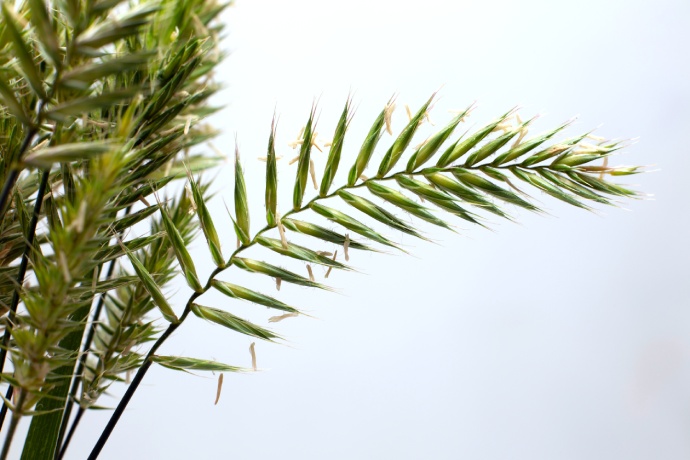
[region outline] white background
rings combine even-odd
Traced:
[[[286,156],[278,166],[287,199],[295,171],[285,160],[295,154],[285,144],[294,138],[317,98],[321,137],[330,137],[345,100],[352,91],[357,112],[340,170],[347,172],[367,128],[392,94],[399,94],[395,125],[400,130],[405,120],[404,103],[415,109],[443,84],[432,118],[438,128],[451,118],[446,110],[480,102],[467,126],[484,123],[519,103],[524,117],[544,113],[532,132],[547,130],[579,113],[580,117],[568,136],[600,126],[596,133],[610,138],[641,138],[611,163],[651,165],[656,172],[623,180],[655,198],[588,213],[534,192],[548,216],[508,209],[521,224],[491,219],[492,232],[454,221],[460,236],[421,224],[436,245],[389,233],[414,256],[353,253],[351,262],[361,273],[334,273],[329,280],[337,294],[284,286],[279,295],[317,318],[292,318],[276,325],[288,346],[256,343],[260,374],[227,374],[220,402],[215,407],[216,376],[191,376],[154,367],[137,393],[100,458],[301,459],[687,459],[690,455],[690,318],[688,216],[690,97],[690,2],[678,0],[638,1],[360,1],[341,2],[240,0],[226,14],[229,56],[217,77],[228,87],[217,102],[228,106],[213,122],[224,134],[214,144],[230,155],[237,134],[253,205],[253,230],[263,227],[263,166],[255,157],[264,154],[274,107],[280,116],[278,153]],[[190,318],[161,353],[209,358],[250,367],[249,339]],[[235,240],[220,198],[232,203],[232,169],[227,167],[216,175],[221,192],[214,205],[227,254]],[[67,458],[85,458],[109,414],[89,413]],[[265,325],[271,313],[260,307],[234,303],[218,295],[199,302],[245,315]],[[253,285],[274,296],[273,282],[252,277]],[[170,293],[180,309],[189,293],[182,287]],[[207,258],[203,237],[195,243],[195,258]],[[230,270],[222,279],[244,281],[246,276]],[[313,154],[322,168],[326,155]]]

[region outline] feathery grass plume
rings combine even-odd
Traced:
[[[224,4],[187,0],[136,1],[121,7],[118,2],[96,2],[84,9],[74,2],[31,1],[2,4],[0,62],[3,69],[0,91],[0,130],[6,140],[0,148],[0,213],[0,235],[4,242],[0,262],[3,275],[1,299],[14,321],[5,331],[1,361],[5,386],[11,381],[0,420],[10,406],[14,413],[10,426],[16,427],[16,416],[34,413],[21,458],[52,458],[59,454],[69,426],[72,406],[77,401],[80,409],[90,407],[112,382],[142,365],[141,355],[131,352],[161,334],[144,317],[153,313],[152,295],[143,286],[164,286],[175,274],[177,264],[167,235],[160,234],[165,221],[155,223],[151,236],[128,238],[127,234],[142,222],[155,220],[160,208],[136,204],[181,175],[181,153],[208,140],[215,132],[201,121],[214,110],[207,101],[217,88],[208,76],[221,57],[214,51],[220,26],[213,22]],[[169,208],[174,225],[188,242],[194,232],[185,215],[189,204],[184,199]],[[187,159],[189,170],[196,171],[216,165],[215,159],[194,154]],[[15,428],[10,428],[0,458],[7,456]],[[136,275],[128,274],[128,257],[133,256]],[[179,20],[181,14],[196,18],[194,22]],[[176,27],[179,39],[170,38]],[[48,226],[35,225],[45,218]],[[79,351],[86,336],[88,345]]]
[[[10,412],[0,460],[7,458],[21,416],[32,418],[21,457],[26,460],[61,458],[85,413],[110,404],[100,402],[111,386],[130,381],[90,457],[96,459],[152,364],[183,371],[242,371],[246,369],[197,358],[159,355],[158,350],[183,322],[197,318],[267,342],[280,338],[277,334],[238,316],[231,310],[236,299],[284,312],[269,319],[270,324],[300,314],[298,309],[266,294],[220,279],[220,274],[232,267],[273,278],[278,292],[282,283],[331,290],[313,278],[312,264],[334,269],[350,269],[335,258],[341,245],[347,263],[350,250],[382,251],[387,247],[400,249],[388,230],[422,238],[415,218],[452,230],[455,218],[484,226],[489,214],[510,218],[512,207],[539,211],[518,185],[585,209],[639,195],[609,178],[639,173],[637,166],[609,166],[608,158],[627,144],[595,137],[588,133],[553,141],[571,124],[570,120],[536,137],[526,137],[532,119],[522,122],[514,108],[478,130],[457,137],[456,130],[474,107],[468,107],[416,148],[409,148],[429,113],[435,94],[410,115],[408,124],[384,146],[383,133],[393,134],[392,114],[396,97],[391,98],[359,142],[348,130],[352,117],[352,98],[348,96],[336,126],[319,186],[310,151],[316,146],[315,106],[294,146],[300,146],[290,208],[280,214],[276,149],[277,123],[272,121],[266,157],[266,226],[252,233],[245,176],[236,150],[233,223],[239,242],[236,251],[222,256],[222,238],[209,210],[209,184],[198,175],[221,162],[223,156],[205,153],[207,143],[217,133],[204,120],[217,110],[209,101],[218,88],[212,73],[224,55],[217,49],[222,27],[215,19],[226,5],[213,0],[133,0],[127,4],[107,0],[90,2],[30,0],[2,3],[0,18],[0,130],[3,140],[0,150],[0,309],[5,325],[0,353],[0,380],[4,397],[0,426]],[[198,233],[203,233],[214,266],[204,281],[187,247]],[[271,257],[305,261],[309,276],[303,276],[269,261],[253,259],[242,252],[261,245]],[[164,296],[178,274],[188,282],[180,294],[187,302],[178,305]],[[222,308],[203,306],[196,300],[213,288],[229,300]],[[384,155],[371,179],[363,174],[380,146]],[[308,237],[304,247],[288,241],[290,231]],[[348,166],[346,183],[337,184],[337,173],[344,163]],[[306,186],[310,173],[317,192],[310,197]],[[250,348],[253,370],[257,369],[254,342]],[[189,193],[179,188],[176,179],[187,180]],[[315,217],[328,219],[330,228],[313,221]]]

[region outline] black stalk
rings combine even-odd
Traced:
[[[106,293],[102,293],[93,314],[92,319],[81,353],[70,391],[70,395],[67,401],[63,421],[58,438],[57,444],[61,448],[56,453],[56,460],[60,460],[64,455],[71,439],[73,433],[80,421],[83,410],[81,407],[70,429],[70,435],[63,441],[68,423],[74,403],[84,369],[88,353],[90,349],[98,322],[105,301]],[[111,278],[115,267],[115,260],[110,260],[108,270],[106,276],[106,280]]]
[[[30,254],[33,249],[34,238],[41,208],[48,182],[50,170],[48,169],[43,172],[36,199],[28,231],[25,248],[19,268],[19,272],[17,278],[17,286],[14,292],[8,314],[8,319],[5,330],[0,351],[0,374],[3,370],[11,335],[11,330],[19,301],[19,292],[24,282],[24,278],[27,270]],[[4,411],[0,412],[0,428],[2,427],[7,410],[3,407]],[[8,391],[13,389],[11,384]],[[7,405],[3,400],[3,406]]]

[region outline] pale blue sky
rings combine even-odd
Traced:
[[[327,139],[350,90],[358,109],[343,163],[354,160],[356,144],[392,93],[414,108],[442,86],[432,119],[439,125],[450,118],[447,109],[465,107],[477,98],[479,107],[468,123],[481,123],[519,104],[525,117],[543,112],[535,131],[546,130],[579,113],[580,118],[568,135],[602,125],[597,133],[609,137],[641,139],[612,162],[650,165],[658,172],[625,180],[655,197],[590,214],[535,194],[551,215],[543,216],[514,211],[521,225],[495,221],[493,232],[461,225],[461,236],[421,225],[438,244],[419,242],[394,234],[414,255],[355,254],[351,261],[361,273],[337,273],[329,279],[338,291],[337,295],[293,288],[280,291],[285,300],[304,307],[318,319],[290,319],[276,325],[290,346],[257,343],[258,364],[267,371],[251,375],[226,375],[221,401],[213,407],[217,381],[156,368],[149,373],[102,454],[103,460],[127,458],[135,458],[266,459],[627,459],[686,459],[690,454],[690,304],[687,186],[690,154],[686,137],[690,123],[690,3],[681,0],[641,1],[405,1],[361,0],[346,2],[239,0],[227,14],[230,55],[218,76],[228,87],[218,102],[228,106],[213,122],[225,133],[215,144],[229,154],[238,135],[257,223],[262,219],[263,165],[254,158],[264,154],[274,107],[280,115],[278,153],[290,157],[288,145],[306,119],[313,99],[319,99],[319,130]],[[165,353],[212,358],[248,367],[250,340],[190,319],[165,346]],[[108,414],[91,414],[67,457],[84,459]],[[212,296],[204,304],[228,308],[266,324],[267,312]],[[295,171],[283,160],[279,172],[287,194]],[[221,170],[218,184],[231,184],[232,171]],[[204,258],[204,244],[197,244],[197,257]],[[215,213],[226,215],[218,199]],[[227,225],[225,242],[234,240]],[[229,185],[221,194],[231,200]]]

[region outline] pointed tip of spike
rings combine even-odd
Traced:
[[[235,134],[235,159],[236,163],[240,161],[239,144],[238,138],[238,134],[236,132]]]

